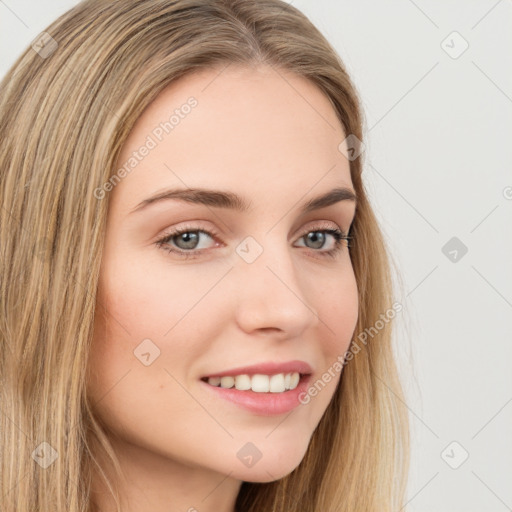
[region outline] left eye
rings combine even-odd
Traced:
[[[177,254],[186,258],[194,257],[205,249],[198,246],[202,234],[214,240],[217,234],[196,228],[186,227],[172,232],[156,242],[157,246],[169,252]],[[342,249],[342,240],[348,241],[351,238],[338,229],[310,229],[300,236],[298,240],[303,240],[313,245],[308,247],[326,255],[332,255]],[[329,236],[335,240],[329,249],[320,251],[325,244]]]
[[[320,249],[325,243],[327,235],[334,239],[334,249],[341,239],[346,238],[340,230],[334,229],[324,229],[322,230],[317,230],[309,231],[305,234],[300,237],[299,240],[305,239],[313,244],[313,247],[309,248]],[[329,250],[325,251],[329,253]]]

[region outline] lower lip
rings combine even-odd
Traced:
[[[285,391],[280,393],[266,392],[255,392],[251,390],[244,391],[233,388],[228,389],[210,385],[206,382],[201,380],[200,382],[215,394],[245,409],[260,415],[270,416],[282,414],[289,412],[301,404],[299,397],[307,392],[308,384],[311,378],[311,374],[301,377],[296,389]]]

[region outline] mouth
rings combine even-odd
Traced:
[[[206,375],[200,379],[214,387],[220,387],[226,389],[234,388],[241,391],[268,392],[282,392],[295,389],[301,380],[314,372],[312,366],[305,361],[301,360],[280,361],[268,361],[255,364],[248,366],[241,366]]]
[[[285,373],[267,374],[244,374],[204,377],[200,379],[210,386],[227,390],[231,389],[244,392],[263,393],[269,394],[288,393],[294,390],[300,385],[304,384],[306,380],[309,380],[311,373],[290,372]]]
[[[304,374],[296,372],[294,376],[290,373],[286,375],[280,374],[267,375],[261,374],[228,376],[204,377],[199,380],[206,391],[213,399],[228,403],[259,416],[274,416],[288,413],[301,405],[306,405],[310,402],[304,398],[308,393],[309,384],[312,378],[312,374]]]

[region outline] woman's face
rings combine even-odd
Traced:
[[[336,247],[336,237],[327,230],[349,231],[355,212],[355,201],[346,198],[305,212],[305,204],[338,188],[353,189],[348,160],[337,148],[346,136],[329,101],[313,84],[290,73],[265,67],[249,69],[232,66],[185,76],[164,90],[139,118],[123,149],[116,169],[129,169],[110,193],[108,221],[98,293],[98,305],[90,365],[89,394],[99,416],[108,427],[125,464],[136,474],[138,465],[149,471],[151,460],[158,460],[159,475],[169,476],[173,471],[230,475],[235,480],[264,482],[284,477],[300,464],[312,435],[333,396],[340,377],[339,362],[349,345],[358,317],[357,286],[346,241],[341,240],[338,252],[327,253]],[[237,368],[270,362],[283,363],[302,360],[310,366],[309,386],[321,378],[320,392],[301,403],[294,392],[222,391],[201,379]],[[176,198],[143,203],[148,199],[170,190],[188,191],[188,200]],[[220,192],[241,198],[247,208],[239,209],[221,197]],[[226,398],[235,394],[243,401],[255,396],[253,409]],[[191,193],[189,189],[218,191],[215,197]],[[272,375],[280,373],[279,368],[259,372]],[[272,378],[273,386],[282,384],[281,376]],[[287,392],[294,403],[285,405]],[[186,231],[180,236],[169,236],[175,231]],[[239,378],[240,388],[248,380]],[[330,379],[321,375],[330,370]]]

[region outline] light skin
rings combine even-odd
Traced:
[[[187,75],[164,89],[138,119],[119,157],[119,167],[142,146],[155,128],[193,95],[199,103],[112,189],[98,292],[98,306],[91,354],[88,393],[97,413],[106,425],[127,480],[120,483],[123,512],[150,511],[232,512],[242,481],[267,482],[285,477],[300,464],[315,429],[331,401],[340,377],[339,371],[307,405],[298,405],[291,413],[269,416],[250,412],[205,390],[199,378],[227,369],[269,361],[304,360],[315,370],[311,382],[317,381],[348,348],[358,317],[357,285],[346,240],[332,258],[325,253],[335,247],[335,238],[323,229],[339,229],[347,235],[355,214],[355,202],[347,199],[305,214],[299,211],[305,202],[341,186],[353,190],[348,160],[337,148],[346,136],[329,100],[312,83],[291,73],[266,66],[247,68],[230,65],[219,74],[220,68]],[[175,200],[160,201],[132,213],[144,200],[168,188],[194,188],[198,187],[233,192],[251,204],[245,212]],[[247,263],[235,250],[246,237],[252,237],[263,250],[253,262]],[[151,364],[145,365],[133,352],[147,338],[161,353]],[[249,441],[263,454],[260,460],[249,468],[236,454]],[[93,497],[102,512],[116,510],[96,478]],[[179,235],[159,246],[156,241],[185,226],[197,239],[196,245]],[[196,252],[196,257],[186,259],[163,248]]]

